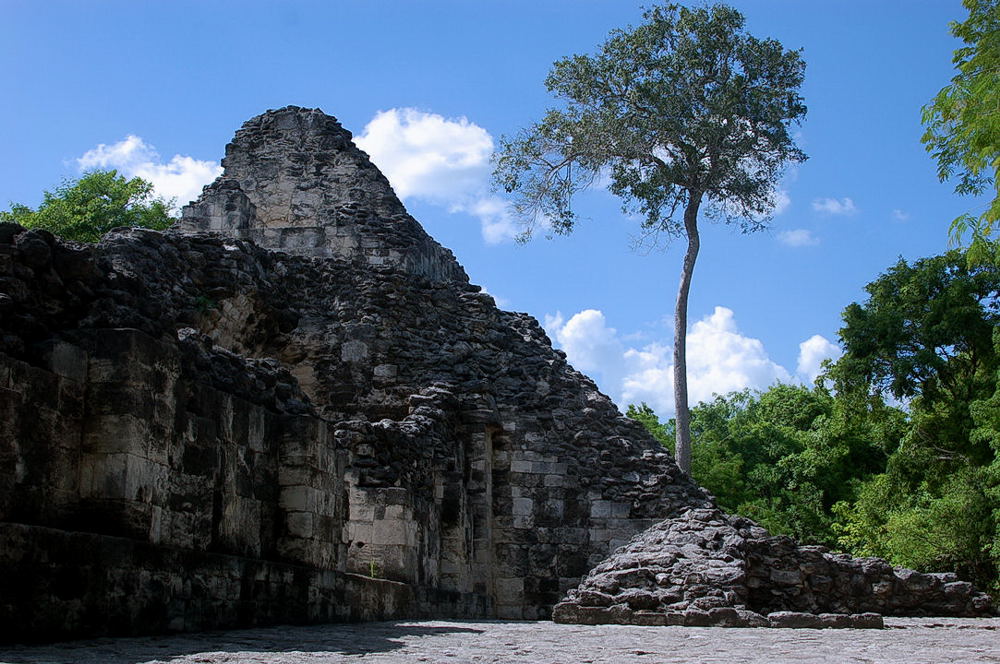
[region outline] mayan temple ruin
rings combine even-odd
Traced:
[[[554,619],[559,622],[766,626],[880,626],[882,615],[992,615],[989,598],[953,575],[896,570],[878,559],[857,559],[771,535],[747,519],[721,513],[712,497],[679,471],[668,453],[555,350],[537,320],[526,314],[502,311],[403,207],[387,181],[336,120],[318,110],[289,106],[248,120],[226,148],[223,173],[168,231],[117,230],[95,245],[64,243],[46,232],[0,223],[0,641],[57,639],[100,634],[136,634],[268,624],[423,617]]]

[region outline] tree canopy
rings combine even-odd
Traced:
[[[696,9],[668,5],[645,11],[645,23],[629,31],[615,30],[596,55],[576,55],[556,61],[544,84],[565,106],[549,110],[543,119],[512,138],[503,137],[496,158],[496,181],[509,193],[518,194],[513,203],[529,234],[541,223],[548,223],[557,234],[571,231],[577,219],[572,207],[572,196],[606,174],[611,191],[622,198],[625,211],[642,213],[646,229],[680,235],[685,231],[675,213],[696,198],[715,204],[715,212],[754,231],[774,206],[775,180],[787,162],[806,159],[789,135],[789,123],[800,121],[807,110],[798,92],[805,66],[798,52],[786,50],[776,40],[761,40],[743,32],[744,18],[737,10],[721,5]]]
[[[952,251],[942,255],[916,261],[911,265],[902,260],[866,287],[870,297],[865,303],[848,305],[843,315],[845,326],[840,332],[844,353],[829,373],[843,399],[853,399],[859,404],[888,397],[907,403],[910,414],[910,430],[893,462],[900,474],[925,478],[930,471],[943,477],[965,465],[986,463],[993,456],[990,447],[971,438],[973,423],[970,413],[973,404],[992,395],[1000,366],[993,335],[1000,321],[1000,269],[990,264],[970,266],[963,252]]]
[[[1000,322],[1000,274],[994,266],[967,266],[964,253],[951,251],[943,255],[915,261],[912,265],[901,259],[881,276],[866,286],[869,297],[864,304],[852,303],[842,314],[846,326],[839,331],[845,352],[834,373],[839,391],[849,390],[860,384],[900,399],[940,392],[952,400],[967,399],[979,372],[995,372],[997,359],[993,350],[993,330]]]
[[[44,191],[42,204],[36,210],[21,204],[12,204],[10,211],[0,211],[0,221],[13,222],[28,228],[39,228],[47,230],[64,239],[83,242],[96,242],[106,233],[115,227],[140,227],[163,230],[174,222],[169,213],[171,203],[153,194],[153,186],[139,177],[128,179],[114,170],[86,172],[80,179],[63,182],[54,192]]]
[[[872,419],[852,419],[832,394],[822,388],[779,384],[764,392],[740,391],[720,396],[692,408],[692,478],[713,493],[722,508],[754,519],[773,532],[793,536],[807,543],[833,545],[837,543],[833,505],[854,499],[854,480],[867,477],[884,469],[888,447],[892,447],[892,426],[875,426]],[[626,415],[638,421],[669,449],[674,420],[661,424],[653,411],[644,404],[630,407]],[[883,425],[902,421],[901,413],[887,414]]]
[[[923,122],[927,128],[921,140],[937,162],[939,180],[957,179],[956,192],[965,195],[989,195],[993,198],[979,215],[965,214],[954,220],[951,227],[953,238],[959,240],[971,232],[970,259],[979,260],[990,257],[996,262],[999,258],[995,244],[990,241],[1000,220],[1000,191],[997,178],[1000,167],[1000,46],[1000,0],[963,0],[970,14],[965,21],[951,23],[951,32],[966,44],[954,52],[953,62],[957,71],[950,84],[944,87],[923,110]]]
[[[703,202],[709,214],[749,232],[763,228],[775,202],[776,183],[785,164],[806,159],[789,134],[789,126],[805,117],[806,108],[798,91],[805,67],[798,51],[787,50],[775,40],[759,39],[745,32],[743,15],[724,4],[691,9],[671,4],[647,9],[641,26],[614,31],[594,55],[576,55],[556,61],[544,84],[563,104],[512,138],[504,137],[495,158],[495,182],[514,197],[513,208],[524,224],[523,240],[541,226],[558,233],[570,233],[577,220],[572,205],[574,195],[601,180],[622,200],[624,212],[641,214],[645,234],[688,238],[675,307],[674,375],[678,463],[686,472],[690,467],[686,366],[687,297],[699,248],[698,214]]]

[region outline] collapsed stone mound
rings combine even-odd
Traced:
[[[792,570],[806,554],[749,524],[716,514],[711,496],[691,482],[640,425],[628,419],[553,347],[535,318],[501,310],[405,211],[384,178],[335,119],[316,110],[288,107],[248,120],[227,148],[223,173],[167,232],[119,229],[93,247],[61,242],[47,232],[0,224],[0,631],[0,641],[185,630],[271,623],[430,617],[549,618],[553,607],[611,552],[659,521],[691,560],[714,561],[716,536],[749,529],[739,557],[752,570]],[[812,610],[780,575],[760,588],[722,573],[680,575],[666,562],[662,612],[724,608]],[[591,620],[586,597],[612,598],[605,608],[634,618],[654,605],[626,591],[590,590],[590,577],[556,617]],[[855,596],[902,591],[937,602],[935,581],[924,593],[915,586],[851,586]],[[940,611],[979,606],[971,587],[949,583],[942,592],[956,599]],[[827,590],[813,578],[809,593],[819,598]],[[761,597],[781,587],[771,603]]]
[[[801,546],[789,537],[773,536],[746,518],[727,515],[715,509],[692,509],[680,517],[659,522],[601,563],[553,610],[554,621],[593,624],[610,623],[662,625],[710,625],[752,627],[881,627],[881,614],[904,616],[975,616],[991,614],[991,599],[951,574],[924,574],[892,567],[880,558],[856,558],[831,552],[823,546]]]

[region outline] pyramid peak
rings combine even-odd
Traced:
[[[351,134],[337,119],[319,109],[290,106],[267,111],[246,121],[226,148],[223,174],[204,190],[200,198],[183,209],[181,231],[214,231],[235,235],[264,247],[313,256],[359,259],[371,265],[390,265],[436,280],[467,280],[467,276],[450,251],[438,245],[406,211],[386,177],[354,143]]]

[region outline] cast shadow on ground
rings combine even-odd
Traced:
[[[0,664],[129,664],[170,661],[175,658],[202,653],[244,653],[248,655],[290,652],[327,653],[334,655],[361,655],[390,652],[404,646],[403,638],[428,637],[449,633],[481,634],[483,630],[457,624],[415,624],[411,622],[396,622],[333,624],[305,626],[284,626],[143,637],[102,638],[42,645],[0,647]]]

